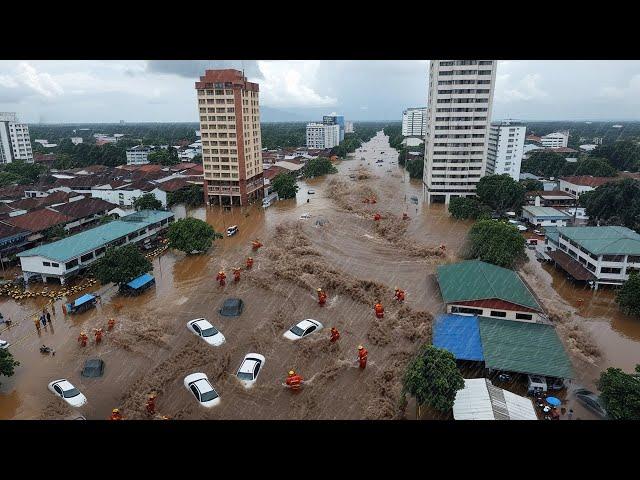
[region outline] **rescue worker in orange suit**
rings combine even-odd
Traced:
[[[327,294],[320,288],[317,289],[318,301],[319,305],[322,306],[326,303],[327,298]]]
[[[395,293],[394,297],[397,301],[401,303],[404,302],[405,298],[405,292],[397,287],[395,289]]]
[[[114,408],[111,415],[110,420],[122,420],[123,418],[119,410],[120,409]]]
[[[286,380],[286,385],[292,390],[296,391],[300,389],[303,379],[300,375],[296,374],[294,370],[290,370],[288,373],[288,376]]]
[[[247,269],[251,269],[253,265],[254,261],[252,257],[248,257],[246,261],[246,267]]]
[[[239,282],[240,280],[241,272],[240,268],[234,268],[233,271],[234,280],[235,282]]]
[[[107,327],[110,332],[114,327],[115,325],[115,320],[114,318],[110,318],[108,321],[108,323]]]
[[[381,303],[378,300],[374,306],[374,308],[375,314],[377,318],[383,318],[384,316],[384,309]]]
[[[358,354],[359,368],[363,369],[366,368],[367,359],[368,353],[366,349],[361,345],[358,348]]]
[[[220,286],[222,287],[225,286],[226,282],[226,274],[223,272],[225,271],[219,271],[216,277],[216,281],[218,281]]]
[[[88,339],[88,337],[85,332],[81,332],[78,338],[78,342],[80,343],[82,347],[86,347]]]
[[[258,239],[252,241],[252,246],[253,250],[257,250],[263,245]]]
[[[330,341],[331,343],[335,343],[340,338],[340,334],[338,330],[334,327],[332,327],[330,331]]]
[[[409,219],[408,215],[405,211],[405,213],[403,213],[402,219],[405,220]]]
[[[103,333],[103,329],[101,328],[97,329],[95,329],[95,340],[96,344],[102,343],[101,342]]]
[[[374,204],[378,203],[377,202],[375,197],[372,197],[371,199],[371,203]]]
[[[445,250],[446,252],[446,246],[443,244],[441,244],[439,248],[444,252]]]
[[[155,394],[151,394],[148,398],[148,399],[145,406],[148,414],[150,415],[154,415],[155,413],[155,402],[156,396]]]
[[[381,219],[381,215],[378,213],[376,213],[373,218],[375,222],[376,221],[379,221]]]
[[[363,201],[363,203],[368,204],[370,203],[370,199],[369,198],[365,198]]]

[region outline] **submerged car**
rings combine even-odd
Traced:
[[[184,380],[184,384],[187,389],[192,392],[197,401],[203,406],[209,408],[218,405],[220,401],[219,395],[209,381],[207,375],[200,372],[199,372],[188,375]]]
[[[307,336],[313,332],[321,330],[324,326],[319,321],[311,319],[306,319],[301,321],[292,327],[283,334],[284,337],[290,340],[297,340]]]
[[[308,194],[315,194],[315,190],[313,189],[309,189],[308,192]]]
[[[73,407],[79,407],[85,404],[87,401],[86,397],[66,379],[53,380],[48,385],[48,389],[57,396],[63,399],[68,404]]]
[[[81,373],[82,377],[99,377],[103,375],[104,371],[104,361],[96,358],[97,359],[88,359],[85,363],[84,367]]]
[[[574,393],[578,401],[584,406],[603,419],[608,418],[608,415],[598,395],[586,389],[577,389]]]
[[[0,349],[7,349],[10,345],[10,343],[4,340],[1,340],[0,338]]]
[[[236,374],[237,378],[241,381],[245,388],[251,387],[256,381],[260,371],[265,362],[265,357],[256,353],[247,353],[245,356]]]
[[[236,225],[234,225],[226,229],[226,235],[229,237],[235,235],[239,230],[238,226]]]
[[[191,332],[200,337],[208,344],[214,346],[219,346],[226,342],[224,335],[215,328],[210,322],[203,318],[199,318],[187,322],[187,327]]]
[[[243,299],[235,298],[229,298],[224,301],[222,308],[219,311],[220,315],[225,316],[238,316],[242,313],[244,305]]]

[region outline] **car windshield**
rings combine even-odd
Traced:
[[[298,336],[302,336],[304,332],[300,327],[296,325],[297,326],[293,326],[290,330],[292,333]]]
[[[64,391],[63,394],[64,398],[72,398],[77,396],[80,395],[80,391],[76,388],[75,387],[71,389]]]
[[[239,372],[238,371],[237,376],[240,380],[249,380],[249,381],[253,380],[253,374],[248,372]]]
[[[203,393],[201,393],[201,401],[204,402],[210,401],[215,399],[218,398],[218,393],[214,390],[210,390],[210,391]]]
[[[212,327],[202,330],[202,336],[204,337],[208,337],[213,336],[219,333],[219,332],[216,328],[212,326]]]

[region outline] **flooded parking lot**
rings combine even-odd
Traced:
[[[0,338],[12,342],[11,351],[20,364],[13,377],[0,379],[0,419],[64,418],[80,414],[89,419],[106,419],[114,407],[120,407],[125,418],[147,418],[143,405],[149,393],[157,392],[157,412],[175,419],[303,419],[414,418],[400,403],[400,376],[406,362],[422,343],[430,340],[430,319],[444,308],[433,274],[438,263],[456,261],[471,223],[451,220],[444,205],[422,204],[422,185],[397,165],[397,155],[381,132],[351,158],[338,164],[339,174],[300,182],[297,198],[275,203],[272,207],[196,208],[174,207],[177,218],[192,216],[209,222],[219,233],[236,224],[240,233],[217,241],[206,255],[189,256],[170,250],[153,260],[156,286],[138,297],[119,297],[113,285],[92,287],[103,296],[99,306],[80,315],[64,316],[58,300],[52,324],[38,332],[29,316],[39,312],[47,300],[42,296],[17,302],[4,296],[0,300],[0,312],[14,320],[12,328],[0,327]],[[548,307],[561,311],[571,308],[584,322],[603,356],[593,363],[572,356],[581,383],[591,385],[600,370],[612,364],[627,369],[640,362],[640,328],[635,320],[619,315],[610,292],[574,291],[558,272],[532,260],[525,277]],[[209,410],[200,407],[182,383],[185,375],[204,371],[220,395],[221,405]],[[47,391],[48,382],[66,377],[85,394],[89,402],[74,413]],[[267,359],[254,387],[246,390],[234,375],[246,353],[260,353]],[[226,344],[212,348],[187,330],[186,322],[204,316],[226,336]],[[304,317],[321,321],[325,329],[296,343],[282,338],[284,331]],[[116,326],[97,347],[92,339],[85,349],[76,342],[80,332],[103,326],[113,316]],[[85,359],[101,357],[106,365],[104,377],[87,379],[79,376]],[[222,317],[217,312],[225,298],[242,297],[246,308],[240,317]],[[294,368],[308,382],[298,394],[283,387],[288,370]],[[243,270],[240,282],[232,282],[231,268],[243,266],[248,255],[256,259],[251,271]],[[358,344],[364,344],[370,353],[366,370],[360,370],[356,361]],[[407,291],[405,306],[394,305],[391,300],[395,285]],[[372,304],[381,299],[386,311],[384,320],[375,320]],[[326,306],[319,306],[314,292],[320,286],[330,295]],[[223,289],[214,280],[219,269],[227,271],[228,283]],[[328,329],[336,325],[342,336],[336,344],[330,344]],[[56,356],[42,355],[37,348],[44,343],[55,348]],[[251,240],[258,238],[265,245],[257,252],[251,251]],[[377,204],[363,204],[361,199],[370,193],[376,196]],[[384,219],[378,224],[371,219],[378,211]],[[577,306],[575,294],[584,300]],[[42,284],[29,287],[41,291]]]

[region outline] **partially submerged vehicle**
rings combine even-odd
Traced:
[[[48,384],[48,388],[53,394],[62,399],[68,404],[73,407],[79,407],[85,404],[87,400],[85,396],[74,386],[66,379],[53,380]]]
[[[240,366],[237,371],[236,375],[245,388],[250,388],[256,381],[260,371],[265,361],[265,356],[255,353],[247,353],[245,356]]]
[[[323,327],[322,323],[316,320],[312,319],[304,319],[293,326],[282,335],[289,340],[297,340],[302,338],[314,332],[322,329]]]
[[[240,316],[243,310],[244,304],[243,300],[238,298],[229,298],[224,301],[221,309],[219,311],[220,315],[225,316]]]
[[[85,362],[84,367],[81,373],[82,377],[89,377],[93,378],[102,376],[104,372],[104,361],[101,359],[95,358],[93,359],[89,359]]]
[[[209,381],[207,375],[200,372],[199,372],[188,375],[184,380],[184,384],[187,389],[192,392],[197,401],[203,406],[209,408],[218,405],[220,402],[220,398],[213,386]]]
[[[575,391],[574,393],[576,397],[577,401],[597,415],[603,419],[607,419],[608,415],[606,410],[603,405],[598,395],[586,389],[582,388]]]
[[[235,235],[237,232],[238,234],[239,229],[237,225],[234,225],[226,229],[226,235],[229,237]]]
[[[190,321],[187,323],[187,327],[191,332],[200,337],[208,344],[214,346],[221,346],[225,341],[225,336],[207,320],[203,318],[199,318]]]
[[[155,278],[151,275],[146,273],[126,283],[120,286],[120,293],[127,295],[138,295],[155,285]]]
[[[265,197],[262,202],[262,208],[266,208],[270,206],[279,199],[278,195],[275,191]]]
[[[97,302],[97,297],[93,295],[89,294],[85,294],[74,301],[63,305],[63,310],[67,313],[72,314],[81,313],[95,306]]]

